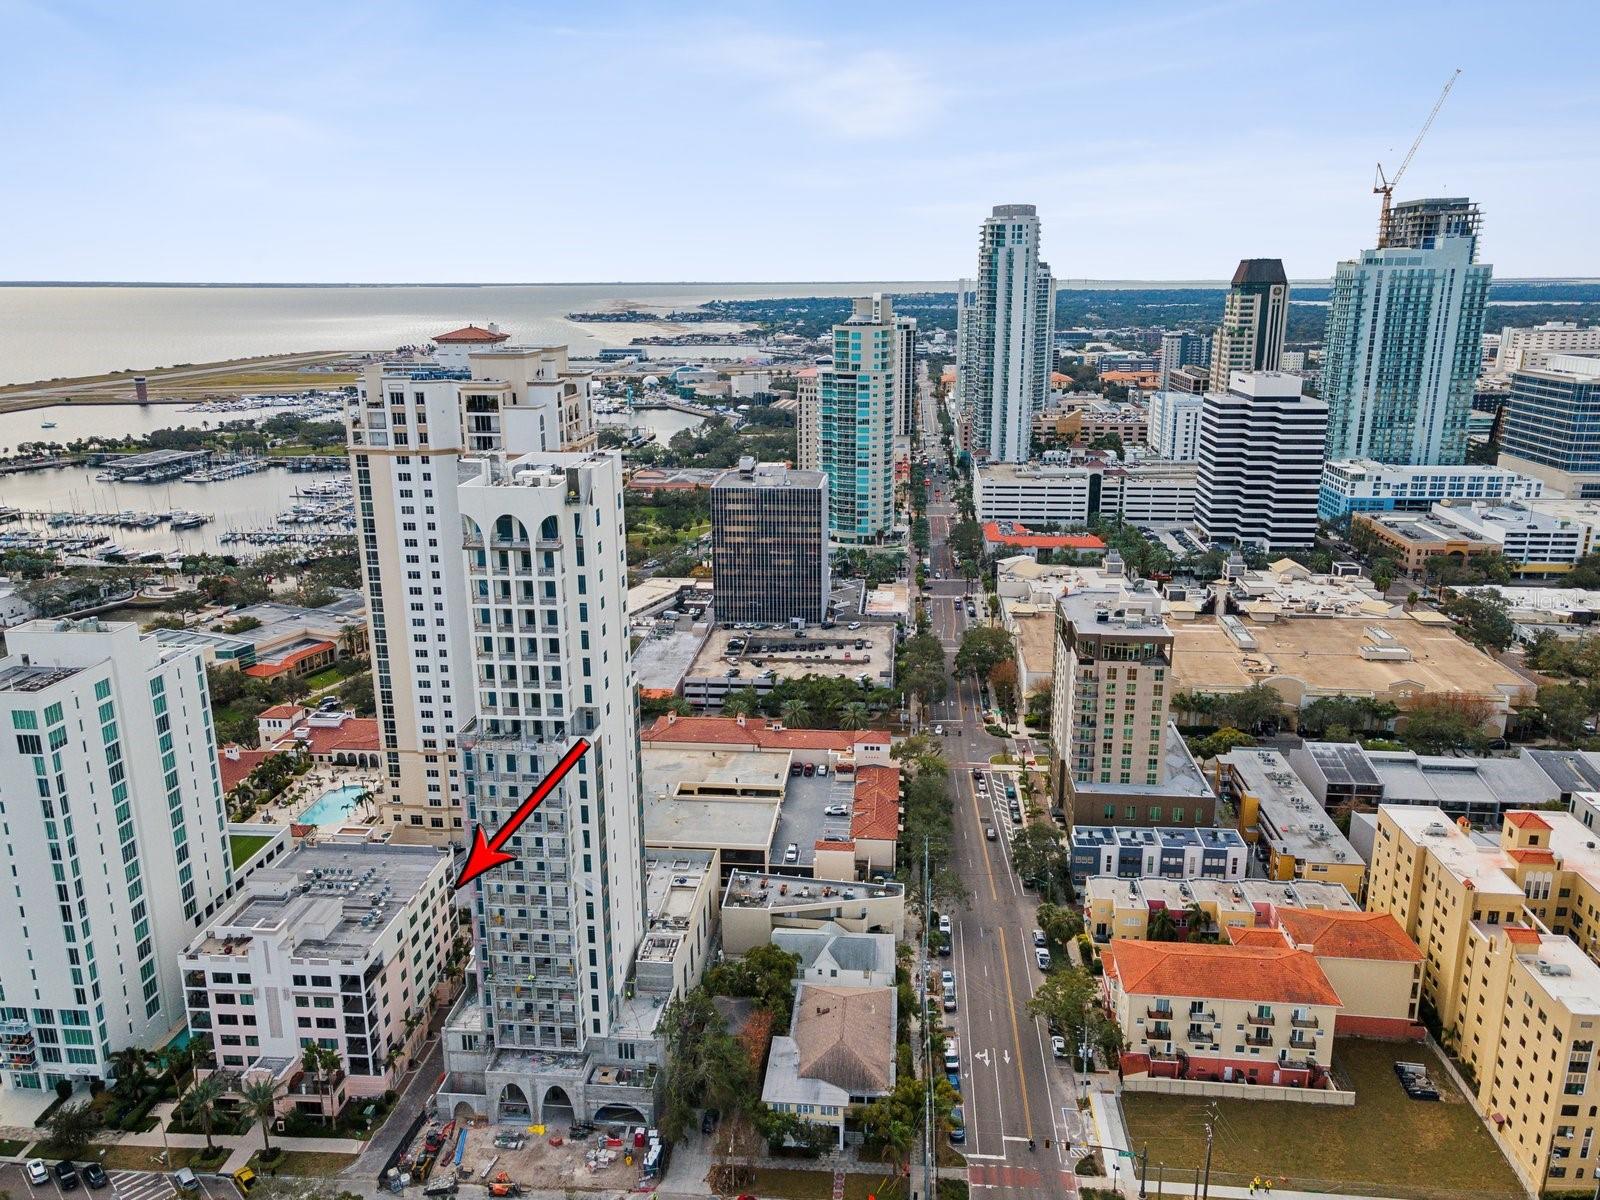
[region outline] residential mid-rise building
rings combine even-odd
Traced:
[[[1474,465],[1444,466],[1416,466],[1384,464],[1369,459],[1324,463],[1319,492],[1319,517],[1325,521],[1340,521],[1358,512],[1423,511],[1445,500],[1499,502],[1533,499],[1543,496],[1544,480],[1501,467]]]
[[[1148,413],[1148,442],[1152,450],[1162,458],[1170,461],[1193,462],[1199,458],[1199,435],[1203,401],[1203,395],[1163,390],[1151,395]]]
[[[1260,748],[1239,748],[1217,758],[1218,793],[1231,801],[1238,814],[1239,828],[1265,868],[1266,878],[1282,881],[1301,879],[1339,884],[1355,895],[1361,895],[1366,864],[1304,781],[1300,778],[1282,753]]]
[[[1313,952],[1290,945],[1244,945],[1118,940],[1102,949],[1103,985],[1108,1008],[1128,1042],[1119,1063],[1123,1078],[1145,1076],[1302,1088],[1327,1088],[1341,998]]]
[[[796,372],[796,414],[797,436],[796,466],[802,470],[821,470],[821,422],[818,368],[808,367]]]
[[[1213,336],[1209,363],[1211,392],[1226,391],[1235,372],[1278,372],[1286,338],[1290,287],[1281,259],[1244,259],[1238,265],[1225,298],[1222,319]]]
[[[1247,878],[1091,875],[1081,889],[1086,931],[1098,943],[1127,938],[1149,941],[1152,917],[1160,921],[1185,940],[1210,933],[1226,937],[1230,930],[1275,927],[1284,911],[1336,911],[1362,915],[1361,906],[1342,885],[1309,881],[1273,881]]]
[[[473,714],[474,693],[464,665],[469,661],[471,633],[462,615],[465,580],[459,547],[458,472],[464,453],[555,451],[594,444],[587,378],[568,370],[565,348],[499,347],[498,334],[467,329],[435,339],[442,346],[458,334],[477,339],[449,365],[392,363],[368,366],[350,410],[347,443],[354,482],[377,710],[384,761],[384,806],[395,840],[447,845],[464,837],[455,734]]]
[[[1552,354],[1544,356],[1541,366],[1520,368],[1511,375],[1511,392],[1502,422],[1499,465],[1540,479],[1570,498],[1600,497],[1600,355]]]
[[[1211,339],[1202,334],[1180,330],[1164,332],[1161,339],[1159,356],[1160,390],[1167,390],[1172,373],[1186,366],[1209,367],[1211,352]]]
[[[233,872],[206,675],[199,648],[165,646],[133,625],[89,620],[35,620],[6,630],[7,655],[0,659],[0,721],[8,732],[0,749],[0,779],[6,780],[0,866],[7,883],[0,918],[0,1037],[5,1075],[11,1087],[33,1089],[109,1078],[114,1054],[129,1047],[156,1048],[184,1025],[184,993],[177,959],[188,940],[231,891]]]
[[[1243,880],[1249,870],[1249,847],[1236,829],[1209,825],[1215,817],[1215,803],[1203,803],[1193,809],[1177,805],[1163,813],[1176,821],[1197,820],[1196,826],[1167,826],[1157,827],[1077,824],[1069,834],[1069,871],[1075,887],[1083,887],[1089,879],[1099,876],[1121,879],[1216,880]]]
[[[308,841],[248,877],[241,890],[181,952],[189,1030],[211,1037],[218,1070],[243,1080],[270,1079],[284,1086],[283,1106],[336,1117],[350,1100],[377,1097],[390,1089],[427,1034],[426,1019],[441,981],[454,934],[450,855],[443,849],[335,837],[315,843]],[[309,1045],[338,1054],[338,1071],[306,1072],[302,1054]]]
[[[715,603],[718,619],[725,624],[745,623],[780,624],[794,620],[819,624],[827,614],[830,579],[828,546],[829,480],[823,472],[794,470],[781,463],[761,463],[745,457],[736,468],[725,472],[711,488],[712,560]]]
[[[1057,601],[1052,733],[1056,748],[1053,788],[1057,806],[1065,810],[1072,825],[1124,825],[1211,824],[1216,801],[1170,717],[1173,635],[1161,616],[1161,597],[1151,589],[1123,587],[1066,593]]]
[[[1040,258],[1040,222],[1033,204],[997,205],[981,227],[976,281],[959,289],[958,405],[970,431],[971,450],[980,457],[1014,463],[1029,459],[1032,416],[1043,407],[1048,397],[1055,295],[1050,267]]]
[[[1493,267],[1478,262],[1479,209],[1466,198],[1414,200],[1393,206],[1382,249],[1364,250],[1359,260],[1338,263],[1333,285],[1321,377],[1321,393],[1329,405],[1327,456],[1329,460],[1369,459],[1392,464],[1458,464],[1464,461],[1468,424],[1479,365],[1483,315]]]
[[[850,544],[868,544],[882,541],[894,524],[894,451],[898,329],[889,300],[882,297],[856,299],[851,318],[834,328],[832,363],[819,369],[818,381],[820,469],[827,475],[831,533],[835,540]]]
[[[1488,1126],[1514,1169],[1531,1192],[1590,1189],[1600,1167],[1600,1118],[1590,1103],[1600,1086],[1595,1073],[1594,1032],[1600,1025],[1599,923],[1593,917],[1600,902],[1600,859],[1592,832],[1570,813],[1522,810],[1506,813],[1497,840],[1486,843],[1436,808],[1383,806],[1379,809],[1367,900],[1369,909],[1393,913],[1423,952],[1422,1001],[1440,1022],[1443,1043],[1467,1064],[1480,1110],[1497,1116]]]
[[[469,818],[478,829],[498,830],[581,737],[590,747],[502,848],[516,857],[477,879],[472,904],[478,971],[473,988],[446,1025],[446,1083],[439,1092],[441,1113],[463,1102],[492,1119],[551,1120],[569,1114],[590,1120],[611,1104],[625,1106],[633,1120],[653,1113],[660,1054],[655,1025],[676,984],[661,993],[638,987],[634,970],[647,924],[637,712],[627,619],[627,579],[621,459],[615,453],[543,454],[470,460],[477,473],[458,488],[472,638],[470,673],[477,693],[473,719],[459,733]]]
[[[1530,327],[1504,327],[1500,333],[1492,373],[1503,378],[1509,378],[1518,371],[1543,369],[1552,355],[1582,354],[1600,354],[1600,325],[1580,326],[1574,322],[1551,321]]]
[[[1234,373],[1226,390],[1206,393],[1200,423],[1195,522],[1210,542],[1237,546],[1256,545],[1272,549],[1309,546],[1315,541],[1328,409],[1326,402],[1302,394],[1302,379],[1280,372]]]

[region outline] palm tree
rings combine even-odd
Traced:
[[[722,707],[722,714],[726,716],[741,716],[748,717],[753,714],[755,707],[754,697],[746,690],[729,695],[724,699]]]
[[[1187,939],[1191,941],[1207,940],[1211,935],[1211,919],[1209,914],[1197,901],[1191,900],[1185,907],[1185,922]]]
[[[116,1077],[116,1090],[137,1094],[148,1075],[151,1058],[150,1053],[142,1047],[135,1045],[116,1052],[112,1056]]]
[[[810,716],[808,707],[804,701],[796,697],[785,700],[780,707],[784,725],[791,728],[802,728]]]
[[[269,1126],[277,1117],[278,1084],[272,1078],[264,1078],[245,1085],[239,1090],[246,1109],[260,1124],[263,1136],[264,1154],[270,1156],[272,1150],[268,1133]]]
[[[1162,906],[1151,913],[1148,921],[1147,932],[1147,939],[1151,941],[1175,941],[1177,934],[1177,927],[1170,911]]]
[[[213,1119],[214,1115],[213,1105],[228,1089],[228,1079],[220,1074],[212,1073],[194,1083],[184,1094],[178,1104],[178,1113],[187,1123],[199,1122],[206,1139],[206,1147],[209,1152],[215,1150],[212,1140]]]
[[[864,728],[869,717],[868,708],[864,702],[854,701],[844,705],[841,711],[840,722],[843,729],[858,730]]]

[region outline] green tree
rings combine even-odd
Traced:
[[[1147,940],[1159,942],[1179,941],[1177,925],[1169,909],[1163,906],[1155,909],[1149,915],[1146,934]]]
[[[1455,594],[1441,604],[1441,610],[1456,621],[1461,632],[1467,639],[1482,648],[1502,651],[1508,648],[1515,639],[1515,630],[1505,600],[1494,593],[1475,593]]]
[[[958,674],[970,674],[984,681],[998,665],[1012,658],[1013,648],[1010,635],[1004,628],[993,626],[980,626],[970,628],[965,632],[955,658],[955,668]]]
[[[1022,879],[1036,882],[1042,894],[1054,897],[1066,881],[1069,856],[1064,844],[1062,832],[1054,822],[1037,821],[1026,825],[1012,837],[1012,865]]]
[[[1593,693],[1586,687],[1568,684],[1555,684],[1540,688],[1538,694],[1538,708],[1552,736],[1560,741],[1568,743],[1576,742],[1586,735],[1585,725],[1594,715],[1595,707]]]
[[[1008,721],[1014,721],[1016,713],[1018,696],[1018,676],[1015,658],[1009,658],[995,665],[988,673],[987,677],[994,700]]]
[[[786,727],[799,729],[805,726],[810,716],[810,711],[804,700],[796,697],[783,701],[780,710],[783,723]]]
[[[66,1159],[79,1157],[101,1125],[102,1119],[99,1112],[89,1100],[72,1104],[64,1104],[55,1110],[46,1123],[50,1143],[59,1157]]]
[[[708,969],[704,976],[706,988],[711,994],[754,999],[758,1005],[774,1014],[777,1029],[787,1031],[793,999],[793,986],[800,960],[798,955],[791,954],[774,945],[768,943],[754,947],[741,958],[724,960]]]
[[[1026,707],[1026,723],[1030,726],[1048,732],[1051,727],[1053,700],[1053,687],[1047,683],[1028,696]]]
[[[905,737],[893,745],[890,752],[892,758],[898,759],[913,776],[926,773],[944,776],[948,771],[948,762],[943,755],[942,743],[927,733],[919,733]]]
[[[840,720],[841,728],[849,730],[859,730],[865,728],[869,717],[868,707],[864,702],[854,701],[844,705],[841,711]]]
[[[179,1102],[177,1111],[180,1117],[189,1124],[199,1124],[205,1137],[207,1151],[216,1149],[212,1140],[215,1102],[227,1091],[227,1081],[223,1075],[212,1073],[200,1079],[187,1090]]]
[[[1408,712],[1401,737],[1407,746],[1420,753],[1438,753],[1454,749],[1482,749],[1486,743],[1485,728],[1493,714],[1488,702],[1478,697],[1459,695],[1439,694],[1425,696],[1416,701]]]
[[[1064,946],[1075,938],[1084,928],[1083,921],[1077,912],[1069,906],[1046,902],[1039,905],[1036,914],[1036,920],[1039,928],[1051,942],[1059,946]]]
[[[759,700],[753,688],[746,688],[739,691],[730,693],[723,701],[722,714],[726,716],[739,716],[750,717],[756,715],[759,708]]]
[[[272,1151],[269,1135],[269,1127],[277,1117],[278,1089],[277,1082],[269,1078],[264,1078],[243,1085],[240,1092],[245,1110],[259,1123],[263,1138],[264,1153],[269,1156]]]
[[[951,525],[946,543],[959,560],[962,572],[969,578],[977,574],[983,552],[983,529],[976,521],[964,520]]]

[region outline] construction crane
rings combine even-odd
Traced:
[[[1373,192],[1381,196],[1380,220],[1377,245],[1379,249],[1384,248],[1387,240],[1388,220],[1393,193],[1406,171],[1462,71],[1457,67],[1446,82],[1436,102],[1392,179],[1385,176],[1381,163],[1377,164]]]

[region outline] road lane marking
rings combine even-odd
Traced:
[[[1026,1127],[1032,1130],[1031,1109],[1028,1097],[1027,1076],[1025,1063],[1022,1058],[1019,1028],[1015,995],[1012,987],[1007,946],[1006,929],[1001,927],[999,942],[1002,956],[1008,1002],[1008,1012],[1012,1029],[1014,1048],[1017,1053],[1017,1062],[1018,1072],[1022,1082],[1021,1093]]]

